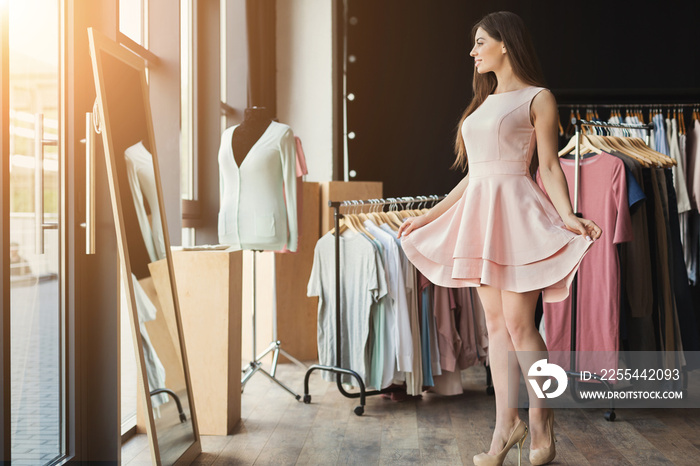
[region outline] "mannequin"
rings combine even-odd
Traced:
[[[240,167],[245,158],[258,139],[264,134],[272,121],[272,117],[265,107],[250,107],[245,109],[243,122],[238,127],[234,133],[232,139],[232,148],[236,164]]]
[[[250,107],[245,110],[244,119],[241,124],[228,127],[222,134],[218,159],[220,168],[220,209],[218,221],[219,242],[239,249],[275,251],[282,249],[287,244],[289,251],[296,251],[298,240],[296,157],[294,134],[289,126],[273,120],[270,111],[262,107]],[[253,159],[247,164],[248,157]]]
[[[302,397],[275,378],[278,356],[280,352],[292,360],[296,360],[282,350],[275,334],[273,340],[265,351],[258,356],[256,342],[256,259],[258,252],[280,250],[286,246],[291,253],[297,251],[298,241],[297,191],[295,140],[291,127],[272,120],[272,116],[265,107],[250,107],[245,109],[243,121],[238,125],[227,128],[223,133],[219,152],[220,182],[219,242],[230,246],[229,250],[253,250],[252,275],[252,359],[241,381],[241,390],[256,372],[261,371],[298,400]],[[271,373],[262,368],[261,359],[270,352],[274,353]],[[250,164],[242,164],[249,155],[253,158]],[[277,322],[274,313],[272,322]],[[253,154],[248,154],[255,147]]]

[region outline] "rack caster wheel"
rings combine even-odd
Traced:
[[[362,406],[358,406],[354,408],[354,413],[358,416],[362,416],[364,412],[364,407]]]
[[[616,415],[614,411],[607,411],[604,416],[606,420],[607,421],[611,422],[615,421],[616,417]]]
[[[495,394],[495,391],[493,386],[487,386],[486,390],[486,394],[492,396]]]
[[[303,402],[306,404],[310,404],[311,400],[311,395],[309,394],[305,394],[303,397]]]

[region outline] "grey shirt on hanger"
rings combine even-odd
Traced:
[[[372,304],[387,294],[387,285],[381,257],[374,245],[360,234],[349,232],[340,236],[340,267],[341,368],[355,370],[364,381],[366,372],[365,363],[365,354],[370,325],[370,313]],[[335,237],[329,233],[318,240],[315,248],[313,265],[307,291],[309,297],[319,296],[317,337],[319,360],[319,364],[336,366],[336,315],[335,311],[336,297],[335,274]],[[335,381],[335,374],[323,370],[322,375],[326,381]],[[357,385],[353,377],[342,375],[342,382]]]

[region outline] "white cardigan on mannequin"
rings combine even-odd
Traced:
[[[287,125],[272,121],[261,137],[254,144],[239,167],[234,158],[231,142],[233,134],[238,125],[227,128],[222,135],[218,158],[220,170],[220,208],[218,222],[219,242],[238,250],[280,250],[286,245],[290,251],[296,251],[298,242],[295,139],[291,128]]]

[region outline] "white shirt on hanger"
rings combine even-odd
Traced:
[[[691,207],[686,183],[685,170],[680,151],[678,140],[678,135],[677,124],[675,119],[666,118],[665,122],[667,129],[667,141],[669,145],[670,156],[678,163],[672,167],[673,181],[677,196],[677,206],[679,214],[689,211]]]
[[[220,209],[218,221],[219,243],[230,245],[233,250],[280,250],[286,245],[288,250],[296,251],[298,242],[295,139],[291,128],[287,125],[272,121],[261,137],[254,144],[239,167],[234,158],[231,142],[233,134],[238,125],[227,128],[222,135],[218,158],[220,169]]]

